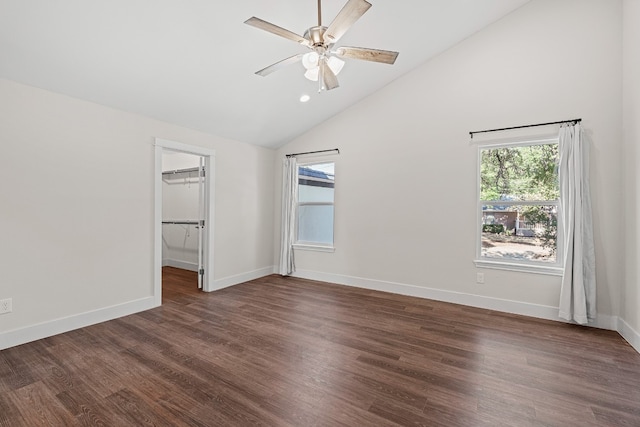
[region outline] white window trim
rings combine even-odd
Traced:
[[[324,252],[335,252],[335,247],[332,245],[322,245],[317,243],[305,242],[297,242],[293,244],[293,248],[295,249],[311,251]]]
[[[332,203],[326,202],[308,202],[300,203],[297,196],[296,212],[295,215],[296,220],[295,235],[295,240],[292,246],[296,249],[308,251],[325,252],[330,253],[335,252],[335,177],[334,180],[334,200]],[[312,205],[333,206],[334,217],[333,220],[333,228],[332,232],[333,242],[332,244],[326,244],[315,242],[298,241],[298,207],[302,205]],[[335,168],[338,162],[334,159],[317,159],[315,160],[297,164],[297,168],[311,165],[329,163],[334,163],[334,178],[335,176]],[[299,183],[294,191],[298,192]]]
[[[477,225],[476,234],[476,258],[473,262],[477,268],[497,269],[502,270],[559,276],[563,276],[563,253],[564,249],[563,232],[563,225],[559,214],[557,221],[556,263],[548,263],[508,259],[502,260],[482,256],[482,208],[483,202],[480,198],[481,190],[481,182],[480,178],[481,168],[481,150],[486,149],[517,147],[559,143],[558,137],[541,137],[543,138],[517,139],[504,142],[488,141],[477,143],[476,180],[476,221]],[[555,204],[559,206],[560,199],[552,201],[514,202],[496,202],[497,205],[536,205]]]
[[[491,261],[487,258],[483,258],[474,260],[474,264],[478,268],[495,269],[511,271],[530,273],[550,275],[559,276],[563,276],[563,268],[555,266],[555,264],[547,266],[536,264],[530,264],[524,261],[519,262],[497,261]]]

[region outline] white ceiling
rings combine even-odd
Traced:
[[[530,0],[369,0],[373,5],[340,41],[339,45],[364,47],[400,51],[395,65],[349,60],[339,76],[340,88],[317,94],[317,84],[304,78],[302,64],[295,64],[264,78],[253,73],[279,60],[307,50],[296,43],[243,24],[253,15],[300,34],[317,22],[317,1],[311,0],[0,0],[0,77],[240,141],[273,148],[278,147],[346,108]],[[323,0],[323,24],[328,25],[347,0]],[[298,102],[304,92],[312,96],[306,105]]]

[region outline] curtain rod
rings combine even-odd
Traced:
[[[571,123],[575,124],[580,123],[582,119],[578,118],[579,119],[573,119],[560,121],[543,123],[518,126],[502,128],[493,129],[469,132],[471,138],[473,138],[473,135],[479,133],[484,133],[500,131],[516,129],[534,127],[550,125],[567,123]]]
[[[340,152],[338,148],[334,148],[336,149],[323,150],[306,152],[296,153],[287,154],[284,156],[289,157],[293,157],[301,155],[313,154],[329,152],[337,151],[338,154],[340,154]]]

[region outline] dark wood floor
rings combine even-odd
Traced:
[[[208,294],[197,292],[194,274],[170,268],[165,269],[164,304],[159,308],[9,349],[0,352],[0,426],[146,425],[211,426],[231,425],[350,426],[418,425],[438,426],[640,426],[640,356],[616,333],[431,301],[297,279],[271,276]]]

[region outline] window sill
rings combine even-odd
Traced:
[[[477,259],[473,261],[478,268],[496,269],[521,272],[550,275],[559,276],[563,276],[563,268],[555,266],[536,265],[511,262],[497,261],[493,261],[482,259]]]
[[[323,252],[327,252],[331,253],[335,252],[335,248],[333,246],[323,245],[319,245],[299,243],[295,243],[292,248],[296,249],[312,251]]]

